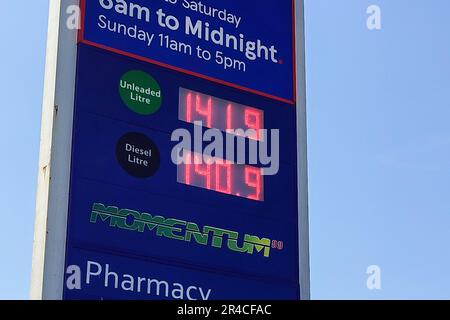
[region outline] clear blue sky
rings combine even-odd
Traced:
[[[450,298],[450,130],[450,18],[450,1],[443,0],[306,0],[310,193],[312,296],[316,299],[357,299]],[[0,298],[28,298],[31,263],[36,181],[37,171],[48,1],[42,0],[26,2],[0,0],[3,16],[0,22],[0,33],[2,40],[0,90],[2,98],[0,110],[0,145],[3,155],[0,159],[3,177],[0,187],[3,222],[0,226]],[[371,4],[377,4],[382,8],[383,28],[380,32],[366,29],[366,8]],[[366,267],[374,263],[382,268],[382,291],[369,291],[366,287]]]

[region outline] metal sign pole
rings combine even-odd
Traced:
[[[298,197],[299,213],[299,233],[300,281],[301,299],[310,299],[310,268],[309,245],[309,226],[308,193],[307,136],[306,87],[306,72],[305,68],[306,62],[305,55],[304,0],[296,0],[296,49],[297,55],[296,59],[297,95],[297,143],[298,165],[298,189],[299,193]]]
[[[43,103],[40,152],[36,209],[35,232],[33,248],[31,295],[31,299],[62,299],[64,276],[65,249],[69,190],[69,185],[74,98],[77,45],[76,47],[77,30],[69,30],[66,25],[66,10],[71,5],[78,5],[78,0],[51,0],[49,11],[48,36],[44,91]]]

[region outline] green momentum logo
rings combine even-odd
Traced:
[[[133,111],[141,115],[149,115],[155,113],[160,109],[162,102],[162,96],[161,89],[157,81],[151,76],[145,72],[133,70],[124,74],[120,80],[119,88],[119,92],[123,102]]]
[[[265,257],[269,257],[271,250],[271,240],[267,238],[261,238],[252,235],[246,234],[241,239],[239,232],[232,231],[209,226],[204,226],[202,231],[196,223],[158,216],[153,216],[147,213],[141,213],[137,211],[128,209],[120,209],[114,206],[106,206],[99,203],[95,203],[92,209],[90,223],[109,222],[109,227],[143,233],[147,231],[151,232],[155,231],[156,236],[176,240],[190,242],[194,242],[200,245],[206,246],[210,243],[209,239],[212,238],[210,246],[217,248],[225,248],[238,253],[252,254],[262,252]],[[240,242],[244,242],[242,246],[239,245]]]

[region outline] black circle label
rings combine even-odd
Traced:
[[[153,176],[158,170],[160,166],[160,153],[156,145],[152,140],[142,133],[133,132],[126,134],[120,138],[116,146],[116,156],[118,161],[122,168],[128,172],[131,175],[138,178],[145,178]]]

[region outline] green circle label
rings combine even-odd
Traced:
[[[162,94],[161,89],[157,81],[150,75],[142,71],[133,70],[124,74],[120,80],[119,89],[120,95],[124,103],[133,111],[141,115],[149,115],[155,113],[160,109],[162,102]]]

